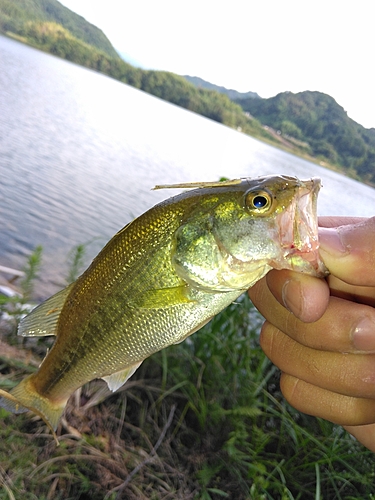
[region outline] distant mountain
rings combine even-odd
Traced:
[[[330,96],[320,92],[305,91],[299,93],[285,92],[268,99],[239,99],[235,100],[243,109],[257,119],[264,125],[280,131],[283,136],[289,137],[308,145],[311,155],[345,167],[347,173],[358,174],[362,179],[375,183],[375,128],[366,129],[349,117],[344,109]]]
[[[81,16],[71,11],[56,0],[0,0],[0,32],[10,32],[18,34],[22,36],[27,23],[39,21],[50,22],[54,22],[60,25],[67,30],[76,38],[81,41],[98,49],[111,57],[118,57],[118,54],[108,39],[100,29],[88,22]]]
[[[197,87],[209,90],[213,90],[220,93],[227,95],[229,99],[238,101],[243,99],[254,98],[260,98],[258,94],[254,92],[250,92],[242,93],[232,89],[228,89],[222,86],[215,85],[196,76],[192,76],[184,75],[185,79]]]

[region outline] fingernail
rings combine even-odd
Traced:
[[[319,228],[319,244],[320,248],[329,253],[337,255],[338,254],[344,255],[344,254],[348,253],[348,247],[343,244],[342,237],[342,231],[338,228]]]
[[[302,291],[300,283],[294,280],[287,280],[283,286],[282,291],[282,299],[285,307],[296,316],[299,316],[302,310],[303,306],[303,300]]]
[[[357,325],[354,330],[353,337],[353,344],[356,349],[362,351],[371,352],[375,352],[375,322],[374,322],[368,318],[363,318]]]

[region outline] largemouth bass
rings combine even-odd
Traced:
[[[8,394],[1,390],[0,405],[16,413],[30,410],[40,415],[51,428],[55,430],[69,398],[76,389],[96,378],[103,378],[113,392],[122,386],[148,356],[172,344],[180,342],[196,331],[272,269],[287,268],[321,277],[327,272],[318,254],[316,205],[320,179],[303,181],[287,176],[269,176],[262,178],[172,186],[197,188],[171,198],[155,206],[126,226],[112,238],[84,273],[72,284],[37,307],[21,321],[18,334],[22,336],[37,336],[56,335],[56,341],[36,373],[26,378]]]

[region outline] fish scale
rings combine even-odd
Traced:
[[[78,280],[39,306],[20,322],[19,334],[25,336],[56,335],[55,343],[36,373],[26,378],[8,394],[1,390],[0,405],[16,413],[31,410],[40,415],[52,429],[56,429],[68,399],[77,388],[95,378],[103,378],[111,390],[121,387],[146,357],[170,345],[179,342],[196,331],[262,277],[271,267],[291,269],[323,277],[327,271],[319,258],[317,235],[316,200],[320,184],[318,179],[303,181],[288,176],[269,176],[264,178],[235,180],[224,183],[198,183],[198,187],[160,203],[127,225],[112,238]]]

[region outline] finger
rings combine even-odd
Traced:
[[[269,289],[276,299],[303,322],[313,322],[319,319],[323,314],[327,307],[330,293],[327,284],[324,280],[304,274],[285,270],[280,271],[272,271],[267,274],[266,281]]]
[[[330,291],[331,295],[342,298],[346,299],[348,301],[360,303],[369,305],[375,308],[375,287],[365,286],[356,286],[346,283],[335,276],[331,274],[326,278]]]
[[[319,227],[334,227],[334,228],[345,225],[351,225],[356,224],[360,222],[365,222],[369,218],[359,217],[337,216],[319,216],[318,221]]]
[[[347,225],[334,228],[319,228],[320,254],[330,273],[347,283],[354,285],[365,286],[373,286],[375,281],[375,217],[374,217],[353,225]]]
[[[375,453],[375,424],[371,425],[363,425],[353,426],[345,425],[344,428],[351,434],[360,442],[369,449]]]
[[[371,424],[375,423],[375,400],[355,397],[350,397],[326,390],[287,374],[282,374],[280,385],[283,394],[287,401],[295,408],[301,412],[328,420],[339,425],[352,426],[359,426]]]
[[[304,346],[279,330],[267,321],[262,328],[260,338],[261,347],[269,359],[283,372],[324,389],[347,396],[363,398],[375,398],[375,354],[364,355],[360,354],[348,354],[336,352],[320,351]]]
[[[271,292],[264,279],[259,282],[249,291],[249,295],[254,304],[263,316],[278,329],[286,333],[292,338],[303,345],[314,349],[347,353],[356,353],[361,352],[370,353],[375,352],[375,308],[330,296],[325,314],[314,323],[305,323],[301,321],[292,313],[283,307]]]
[[[324,313],[328,304],[329,298],[329,289],[325,281],[323,280],[291,271],[285,270],[278,271],[273,270],[268,273],[266,277],[256,283],[249,291],[249,296],[253,303],[264,316],[272,322],[272,318],[276,315],[285,315],[286,311],[277,306],[277,302],[291,313],[297,318],[306,323],[317,321]]]

